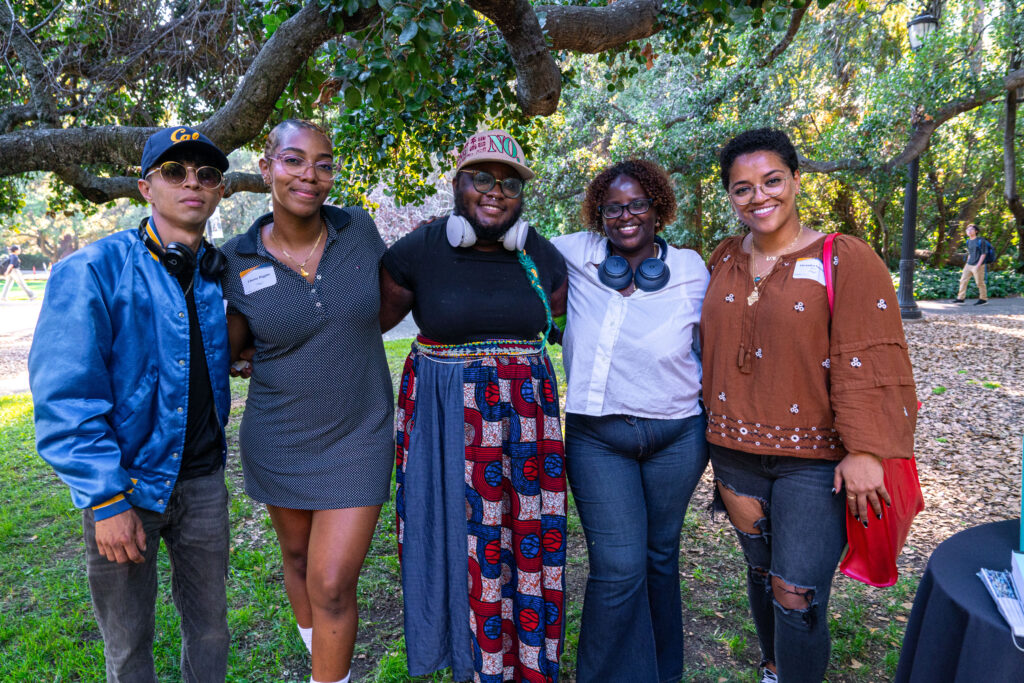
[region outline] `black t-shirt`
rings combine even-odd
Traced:
[[[438,342],[448,344],[499,338],[536,340],[546,327],[545,310],[516,254],[503,248],[489,252],[453,247],[447,242],[445,217],[420,228],[402,238],[385,253],[381,262],[397,284],[414,292],[413,317],[423,336]],[[524,250],[536,263],[542,285],[548,296],[566,282],[567,270],[564,259],[554,246],[530,227]]]
[[[20,259],[18,253],[12,252],[9,255],[9,266],[15,269],[20,269]]]
[[[217,418],[208,368],[195,301],[192,279],[202,277],[196,271],[179,274],[177,278],[185,293],[189,319],[189,337],[190,355],[189,366],[188,409],[186,427],[186,434],[178,480],[182,481],[214,473],[223,465],[221,440],[222,430]]]

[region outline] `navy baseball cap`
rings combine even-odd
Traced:
[[[145,144],[141,162],[141,172],[143,179],[149,170],[158,165],[172,151],[192,151],[197,153],[211,164],[223,172],[227,171],[229,162],[225,154],[208,138],[197,130],[187,126],[176,126],[164,129],[150,136]]]

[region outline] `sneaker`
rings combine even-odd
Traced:
[[[766,667],[761,668],[761,674],[760,683],[778,683],[778,679],[777,674]]]
[[[988,303],[989,302],[985,299],[980,299],[976,301],[974,305],[983,305]]]
[[[965,303],[965,300],[963,299],[955,298],[952,302],[957,304],[961,304]]]

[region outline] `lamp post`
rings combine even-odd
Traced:
[[[918,176],[919,172],[919,160],[916,156],[909,164],[904,199],[904,211],[902,232],[901,256],[899,265],[900,283],[898,294],[898,301],[903,319],[917,319],[923,315],[913,298],[913,282],[915,263]],[[937,28],[937,20],[934,15],[924,12],[914,17],[907,25],[911,49],[916,51],[922,44],[925,37]],[[912,116],[914,129],[916,129],[918,113],[916,107]]]

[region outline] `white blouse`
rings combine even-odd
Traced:
[[[702,304],[709,276],[701,257],[692,250],[669,247],[666,262],[672,272],[665,288],[652,292],[636,290],[628,298],[602,284],[598,276],[598,266],[607,256],[607,238],[588,231],[556,237],[552,240],[567,262],[569,277],[567,322],[563,343],[563,359],[568,381],[565,412],[597,416],[620,414],[655,419],[680,419],[700,413],[701,363],[694,341],[698,332]]]

